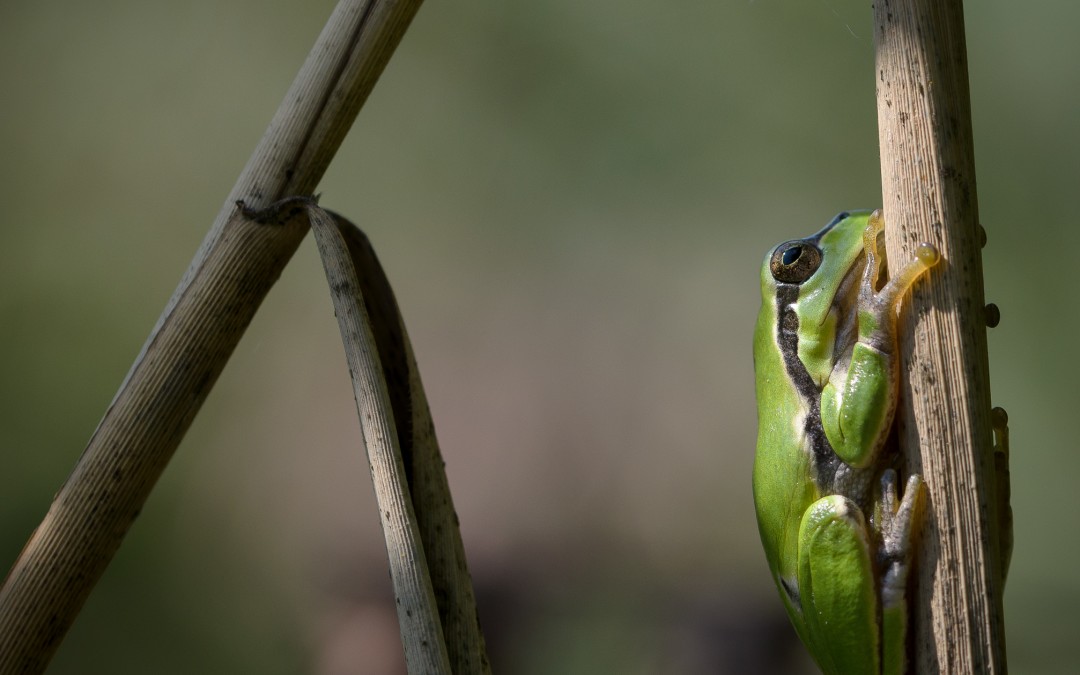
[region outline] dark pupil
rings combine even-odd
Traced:
[[[802,246],[794,246],[783,252],[782,261],[785,266],[791,265],[797,261],[801,255],[802,251]]]

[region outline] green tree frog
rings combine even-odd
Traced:
[[[897,314],[904,294],[940,257],[936,248],[926,243],[878,289],[884,266],[881,210],[841,213],[813,236],[780,244],[767,255],[761,270],[762,305],[755,328],[754,351],[759,427],[753,477],[753,489],[760,534],[774,581],[799,636],[826,675],[900,675],[904,672],[906,617],[905,589],[924,485],[919,475],[908,476],[901,498],[891,457],[881,451],[892,422],[898,387]]]

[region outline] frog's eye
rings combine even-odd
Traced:
[[[805,240],[795,240],[780,244],[774,251],[770,260],[770,271],[775,280],[782,283],[800,284],[809,279],[821,264],[822,256],[820,249]]]

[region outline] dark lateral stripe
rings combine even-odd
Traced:
[[[845,211],[838,214],[830,221],[818,232],[811,236],[807,240],[815,245],[819,244],[821,238],[842,221],[849,217],[850,213]]]
[[[799,318],[793,307],[799,296],[799,285],[779,283],[776,291],[777,327],[776,339],[785,365],[786,371],[800,397],[804,400],[809,411],[804,422],[804,429],[813,451],[816,481],[819,486],[831,483],[840,461],[825,435],[821,420],[820,407],[821,391],[798,356],[798,338]]]

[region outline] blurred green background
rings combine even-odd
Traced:
[[[750,345],[760,258],[777,241],[813,232],[839,210],[880,204],[870,3],[846,0],[702,2],[461,0],[424,6],[322,183],[323,202],[366,228],[393,282],[419,358],[446,460],[496,669],[506,673],[604,673],[809,672],[767,574],[754,523],[749,482],[755,430]],[[38,2],[6,0],[0,18],[0,565],[9,567],[78,457],[333,6],[333,2]],[[337,330],[312,241],[306,242],[263,307],[140,517],[52,663],[51,673],[397,673],[401,659],[383,549]],[[1080,176],[1080,4],[988,0],[968,5],[968,39],[987,296],[1001,307],[1004,320],[989,336],[995,401],[1011,413],[1016,550],[1005,601],[1012,673],[1072,673],[1080,588],[1077,574],[1080,454],[1066,437],[1077,398],[1077,278],[1071,256],[1080,236],[1069,202]]]

